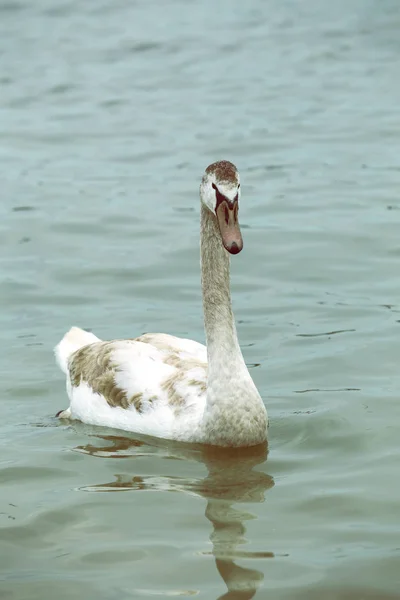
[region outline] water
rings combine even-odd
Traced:
[[[400,362],[400,110],[400,5],[394,0],[312,1],[186,2],[102,2],[0,1],[1,110],[1,345],[0,597],[24,599],[191,597],[199,598],[329,600],[400,598],[399,420]],[[241,224],[246,249],[231,261],[234,304],[243,351],[271,416],[268,460],[263,452],[216,453],[122,435],[116,431],[59,423],[53,415],[67,404],[63,378],[53,361],[52,348],[73,323],[91,329],[102,338],[132,337],[146,331],[163,331],[203,341],[198,259],[198,182],[206,165],[222,157],[237,163],[242,177]]]

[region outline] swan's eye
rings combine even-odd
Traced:
[[[241,186],[240,182],[237,187],[237,189],[240,189],[240,184]]]
[[[227,207],[225,205],[225,221],[227,225],[229,221],[229,212]]]

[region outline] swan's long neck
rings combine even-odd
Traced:
[[[203,304],[208,360],[207,393],[206,405],[203,420],[204,440],[211,444],[230,446],[254,445],[266,441],[267,414],[263,403],[245,364],[239,345],[231,303],[230,286],[230,261],[228,253],[223,246],[216,217],[202,204],[201,209],[201,261]]]
[[[208,358],[208,381],[225,378],[228,385],[231,371],[239,367],[247,370],[243,359],[238,340],[231,302],[230,285],[230,261],[228,252],[223,247],[216,217],[202,204],[201,209],[201,261],[203,306]]]

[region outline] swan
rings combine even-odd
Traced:
[[[68,408],[59,412],[56,416],[63,419],[79,420],[88,424],[105,426],[166,439],[226,447],[244,447],[257,445],[266,442],[268,423],[267,411],[245,363],[239,344],[231,303],[230,286],[230,256],[241,252],[243,245],[238,219],[240,180],[237,168],[230,161],[219,161],[207,166],[200,185],[201,213],[201,277],[206,346],[194,341],[160,333],[148,333],[134,339],[102,341],[92,333],[73,326],[54,349],[57,363],[66,375],[66,385],[70,403]]]

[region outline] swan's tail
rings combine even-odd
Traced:
[[[101,340],[93,334],[76,327],[72,327],[54,349],[55,356],[58,364],[62,371],[67,375],[68,367],[68,360],[71,354],[82,347]]]

